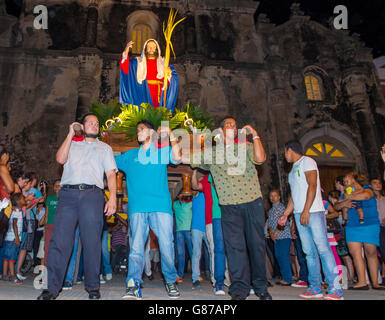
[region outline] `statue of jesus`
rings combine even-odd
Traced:
[[[165,59],[161,55],[160,47],[157,41],[153,39],[149,39],[145,43],[140,57],[129,59],[129,52],[135,42],[130,41],[127,45],[121,57],[120,64],[120,104],[130,104],[139,106],[143,103],[149,103],[155,108],[163,105],[163,100],[164,90],[163,90],[164,76],[168,81],[168,85],[166,95],[166,108],[173,112],[175,107],[178,93],[178,76],[172,64],[165,71]]]

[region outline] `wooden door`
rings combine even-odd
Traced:
[[[335,187],[334,182],[337,177],[345,174],[352,171],[352,167],[332,166],[319,166],[319,170],[320,180],[321,186],[324,191],[324,196],[327,197],[327,195],[330,191],[335,190]]]

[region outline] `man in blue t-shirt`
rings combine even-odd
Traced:
[[[175,282],[178,277],[175,264],[173,233],[173,218],[171,198],[168,186],[167,167],[169,163],[176,164],[180,159],[179,153],[180,149],[169,127],[160,127],[157,135],[151,122],[144,120],[137,123],[137,134],[140,147],[130,150],[123,154],[115,157],[118,169],[125,173],[128,193],[128,214],[131,230],[132,244],[129,255],[128,272],[126,280],[126,292],[123,298],[135,298],[139,299],[142,297],[140,287],[144,265],[144,248],[149,232],[149,226],[158,239],[161,257],[161,268],[164,276],[166,289],[170,298],[178,298],[180,294]],[[168,134],[172,149],[167,142],[158,145],[158,135],[163,136]]]

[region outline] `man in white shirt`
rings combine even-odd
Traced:
[[[323,298],[327,300],[344,300],[343,295],[339,281],[336,264],[332,251],[328,242],[326,229],[325,212],[322,199],[318,168],[316,162],[311,158],[303,155],[302,146],[298,141],[290,141],[285,144],[285,157],[288,162],[294,164],[289,174],[289,181],[291,192],[286,210],[280,218],[278,223],[283,226],[286,222],[289,215],[294,211],[294,215],[295,221],[306,258],[309,273],[308,277],[309,283],[309,289],[299,296],[305,299],[312,299]],[[321,289],[322,285],[321,267],[319,259],[321,259],[323,272],[325,276],[325,280],[328,285],[328,294],[324,297]]]
[[[98,118],[93,114],[86,114],[83,118],[82,124],[72,123],[69,127],[69,133],[56,154],[56,161],[64,166],[58,203],[54,219],[54,230],[50,243],[47,262],[48,288],[39,296],[37,300],[52,300],[57,297],[62,287],[68,262],[73,249],[76,225],[79,225],[80,237],[83,247],[84,259],[85,289],[89,294],[89,299],[100,299],[99,282],[99,276],[101,256],[101,242],[103,223],[103,205],[106,216],[111,216],[116,210],[116,172],[117,168],[111,147],[97,139],[99,128]],[[85,138],[81,141],[72,141],[75,134],[74,125],[80,125],[84,133]],[[106,174],[110,196],[104,207],[103,179],[105,173]]]

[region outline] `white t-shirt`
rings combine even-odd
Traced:
[[[21,210],[17,208],[14,208],[10,217],[9,221],[9,225],[8,230],[5,236],[4,240],[7,241],[14,241],[15,239],[15,234],[13,228],[13,221],[16,220],[17,222],[18,235],[20,240],[21,240],[21,236],[23,228],[23,214]]]
[[[289,174],[288,178],[291,190],[291,194],[294,205],[294,213],[300,213],[303,211],[306,201],[306,197],[308,188],[308,184],[306,180],[305,172],[310,171],[317,170],[317,182],[316,193],[315,198],[309,212],[316,212],[325,211],[323,204],[319,177],[319,173],[316,161],[309,157],[303,155],[298,161],[293,164],[293,167]]]

